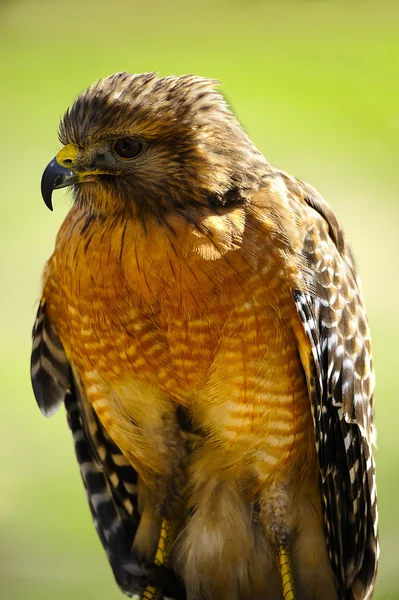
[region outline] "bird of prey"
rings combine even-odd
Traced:
[[[45,266],[42,296],[33,332],[32,381],[39,408],[48,417],[64,402],[93,519],[120,588],[125,594],[146,600],[164,598],[201,600],[363,600],[372,598],[378,557],[377,515],[373,439],[373,375],[369,331],[351,251],[333,211],[313,187],[271,166],[246,135],[212,80],[187,75],[161,78],[154,74],[119,73],[100,80],[80,95],[61,121],[59,138],[63,147],[45,169],[42,180],[42,199],[51,210],[53,190],[72,185],[73,205],[59,231],[53,253]]]

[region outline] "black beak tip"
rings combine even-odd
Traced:
[[[52,190],[44,189],[42,184],[41,191],[43,200],[45,204],[50,211],[53,211],[52,198]]]
[[[54,173],[56,162],[54,158],[48,165],[44,171],[42,176],[41,183],[41,192],[44,203],[48,207],[50,211],[53,211],[52,198],[52,194],[54,187],[54,183],[55,177]]]
[[[47,166],[43,173],[41,181],[41,193],[44,202],[51,212],[53,210],[52,199],[52,193],[54,189],[57,189],[71,185],[77,181],[77,175],[72,171],[58,164],[55,157]]]

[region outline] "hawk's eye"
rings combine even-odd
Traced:
[[[113,145],[113,149],[118,156],[124,159],[131,159],[139,155],[142,150],[142,144],[138,141],[130,137],[124,137],[116,140]]]

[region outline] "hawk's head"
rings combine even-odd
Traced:
[[[215,205],[242,202],[260,186],[260,180],[265,171],[266,161],[253,145],[228,107],[223,97],[215,88],[215,81],[189,75],[160,78],[153,73],[137,75],[118,73],[95,83],[78,98],[61,120],[59,138],[64,146],[44,172],[42,182],[42,195],[48,207],[52,209],[51,196],[53,189],[73,184],[75,202],[98,214],[125,214],[130,215],[151,213],[158,215],[171,210],[183,210],[189,204]]]

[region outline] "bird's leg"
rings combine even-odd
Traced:
[[[167,567],[173,544],[175,539],[175,535],[177,527],[177,518],[166,512],[167,516],[160,519],[160,524],[156,548],[155,555],[152,561],[157,567]],[[161,600],[163,596],[162,592],[153,585],[149,584],[146,587],[141,597],[144,600]]]
[[[282,545],[278,548],[278,552],[279,566],[282,586],[283,598],[285,600],[295,600],[295,593],[294,580],[291,562],[290,553],[288,549]]]
[[[169,557],[174,538],[175,527],[174,523],[165,519],[162,519],[159,538],[154,562],[157,566],[166,566],[168,562]],[[160,600],[162,597],[162,593],[153,586],[149,585],[145,589],[142,596],[142,600]]]
[[[291,553],[293,533],[295,528],[293,515],[294,511],[290,505],[290,488],[289,484],[281,482],[274,482],[262,490],[260,504],[261,509],[260,513],[266,535],[275,549],[281,581],[283,600],[296,600],[294,577],[291,559]]]
[[[133,554],[142,561],[161,567],[166,568],[177,524],[182,517],[186,481],[187,457],[187,445],[181,433],[177,415],[177,407],[164,393],[155,388],[149,388],[133,380],[114,387],[113,391],[92,404],[108,433],[135,469],[139,477],[138,497],[140,520],[133,543]],[[148,579],[143,597],[146,600],[158,599],[161,587]]]
[[[161,525],[160,535],[159,538],[158,545],[154,561],[158,566],[161,566],[167,564],[170,555],[171,549],[173,542],[175,529],[175,525],[173,522],[163,519]]]
[[[141,481],[139,487],[139,496],[143,517],[147,512],[152,516],[151,521],[158,524],[156,549],[152,562],[159,567],[167,567],[173,544],[179,519],[182,513],[182,506],[185,484],[185,460],[187,449],[181,437],[177,422],[172,417],[164,420],[164,426],[170,435],[171,443],[178,447],[180,452],[172,452],[173,459],[171,463],[169,476],[157,478],[155,489],[150,489]],[[142,600],[161,600],[163,596],[162,591],[150,583],[145,589],[142,596]],[[135,540],[135,545],[140,541],[143,550],[143,534],[149,529],[144,527],[139,539]]]

